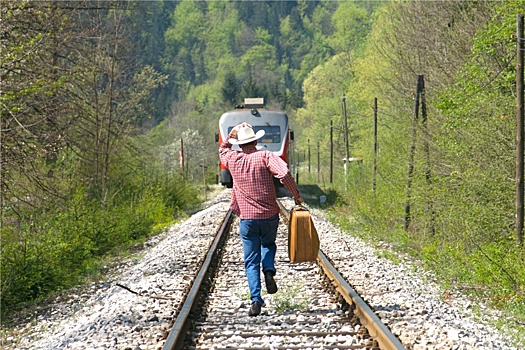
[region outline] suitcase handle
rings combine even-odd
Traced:
[[[310,210],[306,204],[304,203],[299,204],[301,205],[295,205],[292,209],[292,211],[298,211],[302,210],[303,211],[310,211]]]

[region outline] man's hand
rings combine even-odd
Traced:
[[[303,203],[303,199],[300,195],[299,197],[294,198],[296,206],[297,205],[301,205]]]
[[[236,126],[231,130],[230,135],[233,138],[235,138],[238,132],[241,128],[248,127],[252,128],[253,127],[249,124],[245,122],[242,123]]]

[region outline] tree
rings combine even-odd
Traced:
[[[240,60],[243,71],[250,74],[257,81],[268,83],[278,82],[280,78],[279,74],[280,70],[277,64],[277,59],[275,47],[270,44],[271,36],[267,30],[262,28],[257,28],[255,31],[255,44],[248,49],[242,56]]]
[[[67,31],[67,12],[60,9],[57,4],[35,3],[30,6],[21,1],[14,0],[2,2],[2,22],[0,40],[2,94],[0,95],[1,111],[1,153],[0,166],[2,209],[8,204],[14,208],[25,205],[37,208],[46,197],[54,198],[63,196],[52,177],[52,168],[47,168],[57,160],[59,152],[66,146],[68,134],[74,119],[70,112],[76,107],[69,99],[69,95],[63,62],[73,38]]]
[[[239,95],[241,88],[238,82],[234,73],[229,71],[226,76],[226,80],[225,80],[221,89],[223,99],[229,106],[233,108],[238,103],[239,99]]]
[[[239,20],[237,11],[235,8],[235,3],[227,2],[219,2],[213,1],[208,3],[208,10],[206,14],[206,25],[207,29],[203,34],[202,38],[205,45],[204,53],[203,53],[205,68],[208,77],[211,81],[215,80],[222,81],[227,73],[231,71],[235,72],[239,72],[239,68],[236,62],[235,52],[239,49],[237,40],[240,32],[245,26],[243,22]]]
[[[245,80],[242,85],[241,94],[242,99],[246,98],[261,97],[262,93],[262,89],[259,87],[251,74],[249,74]]]
[[[1,165],[1,254],[2,278],[0,282],[2,313],[6,304],[12,306],[21,301],[27,301],[78,281],[98,253],[103,255],[129,241],[147,234],[156,220],[166,220],[166,210],[160,202],[149,203],[150,214],[144,215],[138,212],[145,198],[151,198],[154,192],[147,176],[138,187],[135,183],[137,174],[144,172],[142,151],[132,140],[150,111],[149,93],[163,84],[166,78],[149,66],[142,65],[130,38],[131,19],[125,9],[130,3],[121,3],[106,8],[90,6],[89,2],[29,2],[13,0],[2,2],[0,42],[2,92],[0,96],[1,110]],[[124,204],[134,203],[131,209]]]
[[[334,28],[334,32],[332,36],[327,39],[333,49],[337,52],[349,52],[356,49],[357,45],[361,42],[363,42],[370,28],[369,18],[366,10],[360,7],[355,2],[342,2],[332,16],[332,20]]]

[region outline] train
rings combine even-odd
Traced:
[[[216,136],[216,141],[220,144],[228,135],[233,127],[245,121],[252,126],[255,132],[262,130],[266,131],[264,136],[258,140],[257,148],[269,150],[277,155],[281,158],[290,166],[290,145],[293,140],[293,132],[290,128],[287,114],[284,111],[265,109],[263,98],[245,98],[244,104],[222,114],[219,120],[219,130]],[[220,162],[220,184],[228,188],[232,188],[233,182],[230,171]],[[278,187],[282,186],[278,179],[274,179],[274,184]],[[239,145],[233,145],[232,148],[241,151]]]

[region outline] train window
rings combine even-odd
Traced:
[[[281,138],[280,127],[278,126],[254,126],[254,131],[257,132],[260,130],[264,130],[265,134],[260,141],[264,143],[279,143],[281,142]]]
[[[264,130],[265,131],[265,135],[259,141],[263,143],[280,143],[281,141],[281,136],[280,127],[278,126],[254,126],[254,131],[257,132],[260,130]],[[230,133],[233,128],[234,127],[228,127],[228,133]]]

